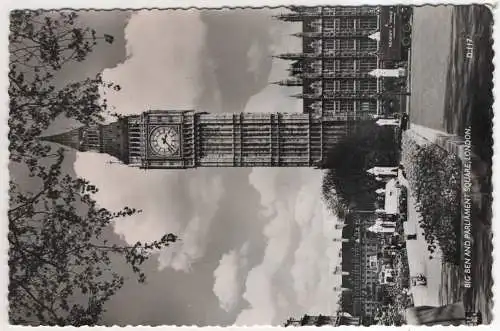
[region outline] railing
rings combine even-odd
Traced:
[[[331,92],[327,92],[323,93],[323,97],[326,99],[374,99],[378,97],[376,93],[354,92],[337,91],[333,92],[329,91]]]
[[[321,37],[324,38],[329,38],[350,37],[366,37],[376,32],[376,30],[372,29],[332,29],[334,28],[328,29],[330,28],[325,27],[324,31],[321,33]]]
[[[322,77],[325,78],[374,78],[367,73],[358,72],[354,71],[332,70],[328,70],[328,69],[323,72]]]
[[[323,56],[326,57],[349,57],[353,58],[360,57],[375,57],[377,56],[376,52],[369,51],[349,50],[338,50],[326,49]]]
[[[324,8],[323,11],[323,16],[358,16],[377,16],[378,12],[377,8],[363,8],[349,7],[337,8],[333,7],[331,8]]]

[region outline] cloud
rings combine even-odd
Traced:
[[[340,247],[332,243],[332,238],[341,235],[340,231],[333,229],[336,219],[323,204],[319,188],[321,183],[319,179],[312,181],[311,185],[305,185],[298,195],[295,207],[296,213],[296,221],[300,228],[300,238],[299,243],[294,253],[294,262],[291,268],[291,275],[298,305],[306,308],[311,312],[318,312],[331,311],[336,303],[332,298],[332,287],[338,284],[339,278],[331,274],[339,261],[338,254]]]
[[[274,303],[275,301],[273,294],[273,286],[271,282],[271,275],[267,269],[266,265],[262,264],[261,265],[251,270],[247,278],[245,286],[246,290],[243,296],[245,300],[251,304],[251,308],[245,309],[239,314],[235,322],[235,325],[240,326],[269,325],[275,316],[276,310]]]
[[[105,96],[110,104],[116,107],[116,111],[122,114],[136,114],[151,108],[156,109],[169,109],[193,107],[193,101],[199,94],[201,90],[200,77],[201,54],[204,44],[206,29],[198,11],[169,11],[145,10],[137,13],[132,16],[125,30],[127,57],[126,61],[111,69],[104,70],[103,75],[104,79],[115,82],[121,86],[121,90],[118,94],[108,91]]]
[[[332,287],[338,284],[339,279],[332,275],[332,271],[338,260],[339,246],[332,246],[332,238],[341,234],[333,228],[337,219],[324,207],[321,197],[321,188],[322,172],[313,169],[273,168],[254,168],[249,176],[249,182],[259,192],[263,216],[268,219],[263,231],[267,243],[261,263],[250,270],[246,278],[243,298],[249,303],[249,307],[241,311],[236,320],[235,325],[280,324],[290,316],[313,312],[326,314],[336,312],[336,300],[333,296]],[[288,96],[301,90],[297,88],[270,85],[250,99],[246,107],[245,112],[272,111],[302,112],[302,101]],[[273,54],[300,51],[300,39],[292,37],[282,37],[281,42],[274,45]],[[274,59],[269,81],[276,81],[287,78],[286,69],[290,62]],[[283,36],[283,27],[277,27],[273,33]]]
[[[239,251],[235,250],[232,250],[228,253],[223,255],[220,260],[219,265],[214,272],[214,279],[213,292],[218,297],[220,306],[223,309],[228,312],[234,309],[240,298],[242,287],[241,274],[247,266],[248,262],[247,256],[249,244],[245,243]]]
[[[324,276],[317,273],[319,268],[308,269],[313,261],[324,253],[324,247],[318,246],[323,249],[304,250],[301,246],[309,247],[302,241],[311,230],[311,222],[318,222],[320,227],[328,228],[329,223],[335,220],[325,211],[320,198],[321,173],[316,170],[307,169],[254,169],[250,176],[250,182],[261,194],[261,204],[266,208],[269,215],[273,215],[263,232],[267,239],[267,244],[262,263],[250,271],[247,279],[244,297],[252,306],[241,313],[236,322],[238,324],[252,324],[252,320],[257,315],[263,313],[259,323],[271,324],[280,323],[281,315],[293,314],[294,307],[301,306],[304,311],[310,307],[300,305],[305,301],[300,299],[312,288],[303,285],[305,280],[307,285]],[[286,262],[287,257],[295,252],[297,248],[302,251],[307,253],[305,264],[301,259],[295,260],[293,267]],[[331,234],[331,231],[314,238],[320,242],[326,242]],[[264,297],[259,297],[260,289],[264,285],[270,289]],[[293,233],[298,231],[301,235],[299,243],[295,242]],[[289,288],[288,278],[292,279],[294,286]],[[293,297],[295,302],[287,302],[286,297]],[[328,289],[323,285],[323,289],[328,294]],[[327,278],[329,273],[323,272]],[[293,272],[294,268],[298,270]]]
[[[192,263],[203,257],[207,243],[207,234],[223,193],[220,176],[209,169],[193,171],[146,171],[116,164],[110,164],[111,157],[101,154],[79,153],[75,165],[77,174],[97,184],[101,191],[96,197],[99,204],[107,209],[116,209],[127,205],[144,210],[141,214],[120,220],[115,225],[115,232],[128,242],[157,240],[163,233],[170,232],[176,233],[182,239],[159,254],[159,268],[171,267],[177,270],[189,271]],[[150,109],[185,109],[193,105],[201,90],[202,80],[200,66],[203,61],[203,52],[206,28],[197,11],[168,11],[146,10],[132,15],[125,31],[127,60],[113,68],[104,70],[103,79],[120,84],[120,92],[102,91],[103,95],[116,112],[124,115],[137,114]]]
[[[259,68],[260,64],[268,54],[268,50],[263,48],[266,46],[258,42],[254,42],[250,47],[247,53],[247,57],[249,62],[248,66],[248,70],[257,74],[259,73]]]
[[[302,100],[290,97],[290,95],[296,94],[301,92],[301,87],[285,87],[273,84],[270,84],[261,91],[250,99],[247,104],[245,110],[247,112],[302,112],[303,108],[302,104]],[[287,76],[285,73],[290,63],[278,59],[274,59],[272,69],[269,78],[269,83],[285,79]]]
[[[287,183],[286,177],[295,175],[298,169],[254,168],[249,177],[249,182],[260,194],[263,213],[270,218],[263,230],[267,243],[261,264],[251,269],[246,278],[243,298],[250,304],[249,308],[243,310],[238,316],[235,322],[236,325],[268,325],[274,323],[279,308],[278,303],[284,303],[283,297],[273,279],[282,266],[287,255],[291,242],[291,229],[293,225],[293,216],[289,203],[289,193],[294,194],[291,186],[294,181]]]
[[[305,311],[307,307],[298,307],[299,303],[304,303],[308,297],[304,292],[311,289],[310,283],[315,280],[320,280],[320,290],[324,290],[324,296],[331,295],[331,286],[325,279],[329,280],[331,273],[324,269],[323,264],[328,258],[321,259],[322,267],[314,267],[309,274],[301,275],[306,271],[297,265],[293,274],[289,258],[293,261],[295,249],[299,246],[297,263],[301,263],[302,251],[315,259],[325,253],[325,245],[320,244],[308,250],[311,245],[295,241],[296,231],[302,236],[302,226],[305,239],[313,238],[324,243],[331,230],[320,238],[306,235],[310,230],[309,224],[313,219],[321,224],[331,222],[331,216],[325,212],[319,197],[322,174],[316,170],[301,169],[253,168],[248,181],[260,194],[261,212],[268,220],[263,229],[263,234],[267,241],[262,262],[250,270],[244,279],[244,291],[241,297],[249,304],[248,308],[242,310],[235,321],[235,325],[262,325],[280,323],[283,316]],[[301,89],[269,85],[248,101],[244,112],[271,112],[275,111],[302,112],[302,100],[290,98],[289,94],[298,93]],[[242,268],[238,268],[235,251],[222,260],[217,271],[220,272],[213,290],[217,295],[223,308],[234,307],[238,299],[235,294],[243,292],[240,287]],[[300,39],[292,37],[282,37],[287,33],[293,33],[297,27],[289,24],[281,26],[273,25],[271,33],[277,42],[272,44],[272,53],[277,53],[300,50]],[[274,59],[268,81],[277,81],[287,77],[286,70],[290,62]],[[259,63],[262,52],[258,43],[252,45],[247,54],[252,71],[252,63]],[[321,307],[325,311],[334,303],[321,301]],[[215,287],[223,284],[222,279],[226,281],[224,289]],[[312,296],[319,294],[315,287]],[[309,267],[311,263],[306,263],[305,268]]]
[[[207,233],[209,229],[223,192],[220,176],[199,172],[177,172],[147,171],[116,164],[109,164],[113,159],[105,154],[89,153],[78,153],[75,165],[75,170],[78,175],[86,178],[97,184],[100,189],[95,198],[101,206],[112,210],[116,210],[126,206],[142,209],[142,213],[116,221],[114,227],[116,232],[129,243],[134,243],[138,241],[150,241],[158,239],[162,234],[170,232],[176,233],[182,240],[160,252],[159,257],[159,268],[171,267],[177,270],[189,271],[191,264],[201,258],[204,254],[207,242]]]
[[[335,309],[331,289],[332,277],[329,269],[334,263],[339,249],[330,247],[335,219],[326,212],[319,195],[322,174],[316,169],[270,169],[256,168],[250,173],[249,182],[259,193],[262,213],[266,221],[262,233],[266,240],[266,246],[260,263],[249,270],[245,251],[238,249],[223,255],[214,273],[213,291],[223,309],[231,310],[244,300],[249,306],[240,312],[236,320],[237,325],[276,324],[293,314],[302,314],[312,308],[323,313],[333,313]],[[120,220],[115,225],[115,231],[128,242],[158,239],[164,232],[175,232],[182,240],[159,254],[159,268],[189,271],[192,265],[205,255],[209,230],[225,189],[221,185],[222,170],[198,169],[191,171],[145,171],[121,165],[107,163],[112,158],[103,154],[79,153],[75,166],[77,174],[97,184],[101,189],[96,199],[103,207],[114,209],[127,205],[145,210],[142,214]],[[133,15],[126,30],[128,60],[114,68],[104,71],[104,79],[114,81],[122,86],[120,93],[107,92],[106,99],[120,114],[135,114],[150,109],[186,108],[196,103],[202,91],[202,86],[211,75],[202,78],[203,48],[205,29],[196,12],[176,11],[161,12],[151,15],[149,10]],[[247,103],[245,111],[302,111],[301,101],[287,96],[296,92],[291,88],[269,85]],[[269,79],[273,81],[285,78],[288,62],[275,59]],[[274,45],[274,53],[293,50],[289,46],[300,41],[297,37]],[[246,55],[261,63],[258,52],[252,51]],[[284,31],[273,31],[278,37]]]
[[[206,171],[187,171],[191,175],[182,178],[182,183],[188,187],[185,197],[195,208],[190,209],[193,214],[189,222],[180,235],[181,241],[177,243],[175,247],[168,247],[161,252],[159,258],[159,265],[160,269],[170,266],[176,270],[181,270],[185,271],[190,270],[191,263],[201,258],[204,254],[208,238],[207,235],[210,228],[211,222],[217,210],[219,201],[223,193],[223,188],[220,175],[216,175],[204,169]]]
[[[241,325],[269,324],[274,325],[282,323],[287,317],[307,313],[321,313],[326,314],[335,312],[337,299],[333,295],[332,288],[341,280],[331,273],[338,262],[339,246],[332,246],[332,238],[341,234],[334,227],[336,219],[323,204],[320,190],[322,173],[312,169],[256,169],[252,170],[249,180],[261,195],[261,203],[270,220],[263,230],[267,243],[262,262],[251,270],[246,279],[243,297],[251,306],[241,311],[234,324]]]

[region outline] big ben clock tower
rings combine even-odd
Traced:
[[[109,124],[83,127],[65,133],[41,138],[45,140],[54,142],[74,148],[80,151],[91,151],[110,154],[126,165],[147,169],[181,169],[201,167],[320,167],[328,148],[344,137],[349,132],[349,121],[345,116],[329,117],[318,117],[313,114],[300,113],[208,113],[188,110],[151,110],[139,115],[127,116]]]

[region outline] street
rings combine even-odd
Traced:
[[[451,43],[452,21],[452,6],[441,6],[437,7],[415,7],[413,15],[412,43],[411,48],[411,75],[410,118],[410,122],[426,126],[438,130],[445,130],[445,101],[449,53]]]

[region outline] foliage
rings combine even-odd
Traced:
[[[120,90],[118,85],[104,82],[100,75],[60,86],[57,83],[57,73],[70,63],[83,61],[98,41],[113,42],[113,37],[105,34],[100,37],[95,30],[79,25],[76,13],[63,11],[53,12],[18,10],[11,13],[9,44],[10,57],[9,72],[9,105],[10,111],[8,123],[10,130],[9,135],[11,159],[17,161],[36,162],[37,158],[46,156],[50,148],[41,144],[36,138],[60,115],[75,119],[84,124],[89,124],[101,120],[103,111],[107,110],[106,100],[101,100],[99,88],[104,87]]]
[[[347,215],[348,208],[349,204],[342,197],[337,194],[335,189],[336,185],[335,177],[332,170],[329,176],[327,175],[324,176],[322,186],[322,194],[323,200],[331,211],[341,219],[345,219]]]
[[[377,325],[394,326],[400,326],[403,324],[404,320],[402,312],[399,306],[395,304],[388,304],[381,308],[378,312],[374,319]]]
[[[35,194],[23,194],[13,182],[10,189],[9,232],[9,291],[10,315],[12,323],[36,323],[54,325],[84,325],[97,323],[104,304],[124,284],[124,277],[112,271],[110,254],[117,254],[122,256],[137,275],[139,282],[145,282],[145,277],[140,268],[141,264],[155,251],[167,246],[178,238],[171,234],[163,236],[160,240],[149,243],[137,243],[132,246],[119,246],[100,239],[104,229],[120,218],[132,215],[140,211],[127,207],[117,212],[111,212],[98,206],[91,196],[97,192],[97,188],[84,179],[74,179],[68,175],[61,175],[60,164],[63,159],[63,153],[59,153],[57,161],[40,178],[43,182],[41,190]],[[76,297],[86,297],[86,302],[75,302]],[[84,211],[77,210],[75,205],[84,206]]]
[[[13,11],[11,15],[9,43],[10,56],[9,77],[10,81],[9,144],[11,166],[26,168],[29,175],[39,185],[31,192],[27,192],[11,177],[9,191],[10,208],[8,212],[9,224],[9,315],[11,323],[38,325],[90,325],[98,323],[105,302],[123,286],[124,277],[114,272],[111,263],[111,255],[122,256],[137,276],[139,283],[147,280],[140,267],[152,254],[176,241],[177,237],[172,234],[167,234],[157,241],[128,246],[109,243],[102,236],[105,229],[121,218],[133,215],[141,211],[127,207],[115,212],[99,207],[93,197],[98,189],[86,180],[64,174],[61,167],[65,155],[63,149],[54,150],[40,141],[39,137],[56,118],[64,116],[89,124],[99,121],[107,110],[106,102],[100,100],[99,88],[105,87],[120,90],[115,84],[103,82],[101,76],[60,86],[57,75],[66,66],[77,61],[83,61],[98,41],[112,42],[114,37],[107,35],[100,36],[93,30],[79,25],[77,15],[73,12]]]
[[[377,198],[375,191],[381,184],[365,171],[374,166],[394,166],[398,161],[399,152],[395,141],[393,128],[377,126],[373,121],[360,122],[350,134],[328,151],[328,154],[323,166],[327,169],[323,177],[322,190],[325,201],[334,206],[333,210],[345,208],[352,205],[362,208],[373,208]],[[343,204],[343,208],[338,206]]]
[[[461,168],[459,159],[438,146],[433,144],[421,146],[406,135],[403,138],[403,157],[402,161],[415,198],[417,202],[417,210],[421,215],[420,225],[424,230],[424,236],[429,245],[428,249],[432,255],[438,244],[443,254],[445,262],[458,263],[460,258],[458,249],[461,219]]]

